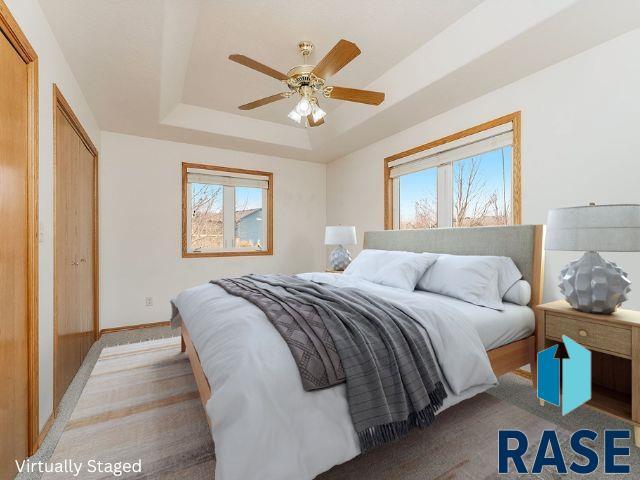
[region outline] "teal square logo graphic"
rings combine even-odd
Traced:
[[[559,343],[537,353],[537,394],[538,398],[554,405],[562,407],[562,416],[567,414],[585,403],[591,399],[591,352],[564,334],[562,340],[567,355],[563,355]]]

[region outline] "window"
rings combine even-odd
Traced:
[[[183,163],[183,257],[257,255],[272,255],[272,199],[273,177],[272,173],[212,166]]]
[[[520,116],[518,112],[392,156],[385,159],[385,229],[419,229],[441,227],[468,227],[510,225],[520,223],[520,165],[519,148]]]

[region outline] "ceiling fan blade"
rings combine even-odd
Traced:
[[[357,45],[342,38],[325,56],[315,67],[312,72],[315,76],[322,78],[326,78],[336,73],[358,56],[361,52]]]
[[[243,55],[234,54],[229,56],[229,59],[235,62],[255,70],[272,77],[278,80],[287,80],[288,78],[286,75],[274,69]]]
[[[250,110],[267,104],[272,103],[285,98],[282,93],[280,93],[267,97],[245,104],[238,107],[241,110]]]
[[[322,118],[317,122],[314,121],[312,116],[310,113],[307,117],[307,119],[309,127],[314,127],[322,125],[324,122],[324,118]]]
[[[385,100],[385,93],[341,87],[333,87],[329,96],[329,98],[373,105],[379,105]]]

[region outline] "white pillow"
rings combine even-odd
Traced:
[[[436,254],[378,250],[365,249],[351,262],[343,274],[349,275],[382,285],[413,291],[417,283],[429,267],[435,263],[438,256]]]
[[[527,281],[523,280],[519,280],[511,286],[503,296],[503,301],[508,302],[519,305],[526,306],[528,305],[531,299],[531,286]]]
[[[428,269],[425,274],[419,281],[416,288],[449,296],[474,304],[498,310],[504,310],[502,299],[505,292],[522,276],[511,259],[506,257],[452,255],[444,254],[439,256],[435,264]]]
[[[518,280],[522,279],[522,275],[518,268],[510,257],[497,256],[493,257],[487,257],[494,259],[498,265],[499,275],[499,292],[503,298],[506,293]]]

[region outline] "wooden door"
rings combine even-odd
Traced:
[[[95,182],[96,154],[88,148],[83,131],[66,103],[56,89],[56,97],[62,100],[56,104],[55,124],[55,275],[54,404],[56,408],[70,383],[78,370],[96,337],[95,296],[96,241],[95,222],[96,205]]]
[[[16,470],[15,459],[21,460],[27,456],[29,447],[28,436],[28,374],[28,269],[29,245],[28,222],[28,171],[29,155],[28,142],[29,102],[27,65],[0,31],[0,303],[2,311],[0,315],[0,478],[12,478]]]
[[[81,140],[79,147],[79,165],[78,169],[79,183],[78,224],[78,255],[79,259],[78,271],[79,291],[81,295],[81,334],[80,351],[83,360],[93,343],[97,333],[94,326],[95,301],[94,268],[96,260],[94,253],[96,241],[94,231],[96,212],[94,183],[95,175],[95,156]]]

